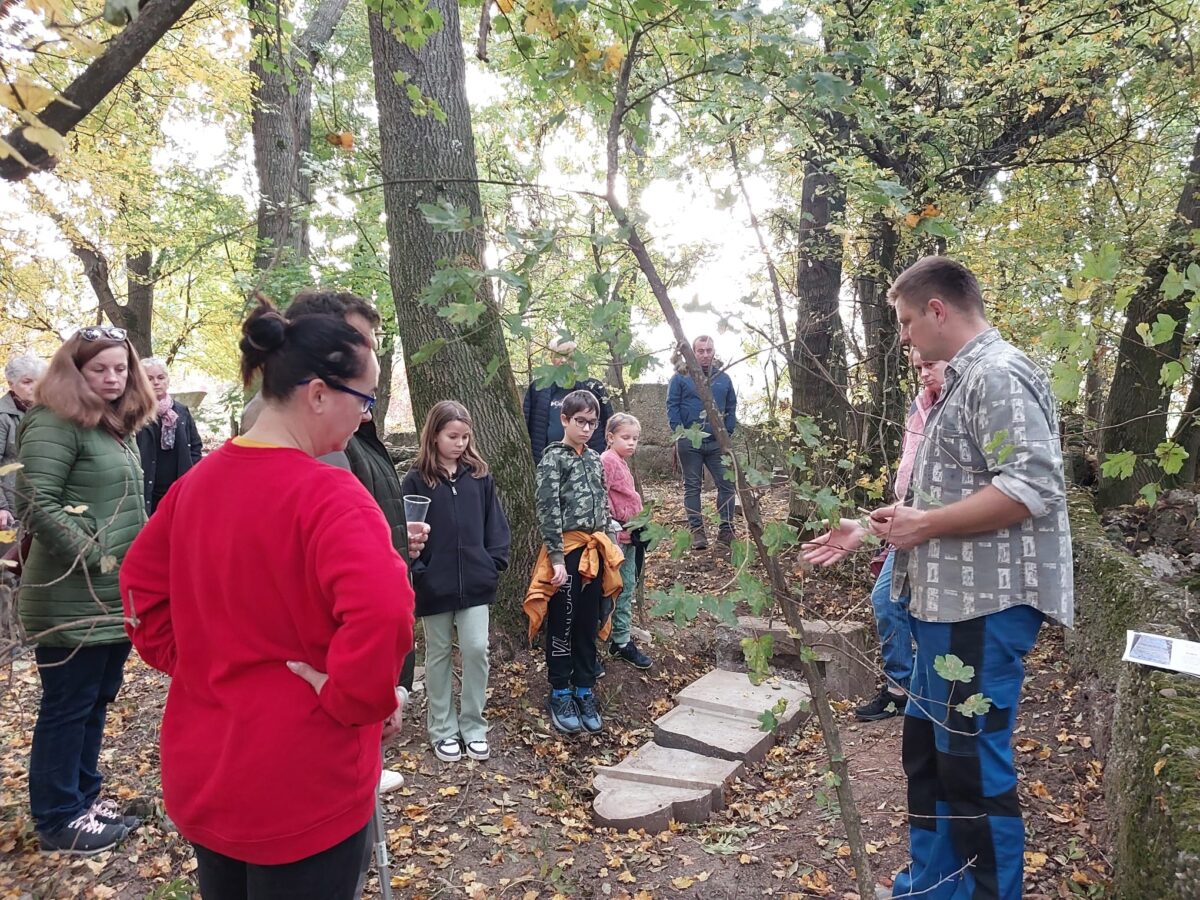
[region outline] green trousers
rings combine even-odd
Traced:
[[[427,730],[431,743],[460,736],[465,743],[487,740],[487,722],[483,715],[486,700],[489,666],[488,652],[489,608],[486,604],[422,618],[425,635],[425,676],[427,700]],[[457,634],[462,663],[460,712],[456,713],[453,697],[453,677],[452,652],[454,630]]]
[[[620,569],[623,585],[621,592],[616,601],[612,619],[611,641],[619,646],[626,644],[631,636],[633,599],[636,591],[637,574],[636,565],[636,555],[632,545],[622,544],[621,548],[626,554]]]

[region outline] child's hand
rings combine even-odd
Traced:
[[[553,566],[553,574],[550,582],[557,587],[565,583],[567,578],[567,571],[564,564],[558,564]]]

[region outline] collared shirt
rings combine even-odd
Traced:
[[[897,551],[893,584],[893,600],[908,590],[912,615],[923,621],[952,622],[967,620],[1022,604],[1031,605],[1069,628],[1073,623],[1073,564],[1058,419],[1051,389],[1043,371],[991,328],[967,342],[947,365],[945,386],[927,421],[907,500],[916,509],[938,508],[962,500],[990,484],[1028,509],[1031,516],[1012,527],[964,537],[937,537],[909,551]]]

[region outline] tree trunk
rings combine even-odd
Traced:
[[[896,273],[899,236],[893,224],[878,214],[873,224],[867,265],[857,279],[856,288],[863,324],[864,348],[870,385],[870,400],[862,425],[862,445],[876,470],[882,465],[892,465],[899,459],[906,415],[906,398],[900,376],[904,370],[895,315],[887,301],[887,292]]]
[[[491,284],[482,279],[476,297],[485,310],[471,327],[454,324],[420,299],[442,259],[483,269],[484,235],[479,231],[435,232],[418,209],[418,204],[444,202],[482,216],[470,110],[465,93],[465,65],[457,4],[452,0],[430,0],[430,6],[444,16],[444,26],[416,51],[394,37],[377,13],[369,13],[388,239],[390,277],[415,418],[420,423],[437,400],[456,399],[472,411],[479,447],[492,467],[510,523],[513,538],[510,569],[502,579],[496,618],[504,632],[523,641],[526,623],[520,607],[539,546],[533,497],[534,473],[529,442]],[[407,90],[412,85],[445,112],[445,120],[414,112]],[[413,363],[414,353],[434,341],[446,342],[428,364]],[[400,74],[408,77],[403,85],[395,79]],[[490,377],[489,364],[497,365]]]
[[[64,136],[74,129],[142,60],[150,50],[193,4],[196,0],[150,0],[142,4],[137,19],[130,23],[108,44],[106,48],[62,93],[61,98],[51,102],[38,116],[43,124]],[[20,157],[10,154],[0,160],[0,178],[12,181],[22,180],[34,171],[51,168],[56,160],[44,148],[24,136],[25,125],[20,125],[2,138]]]
[[[153,355],[152,329],[155,280],[152,271],[152,253],[149,249],[126,257],[127,281],[127,302],[122,308],[122,325],[127,331],[130,342],[143,358]]]
[[[262,41],[261,52],[252,55],[250,66],[256,83],[252,93],[252,133],[259,192],[255,269],[261,274],[287,263],[307,259],[310,249],[305,206],[311,199],[311,182],[302,156],[309,151],[311,140],[311,115],[312,69],[347,6],[349,0],[323,0],[313,12],[305,31],[293,43],[276,29],[266,28],[262,16],[281,12],[281,4],[252,0],[252,39]]]
[[[1141,283],[1130,304],[1118,347],[1115,371],[1104,413],[1104,429],[1101,433],[1101,456],[1131,450],[1139,456],[1133,475],[1125,479],[1102,476],[1097,501],[1102,508],[1133,502],[1142,486],[1158,480],[1161,470],[1154,463],[1154,449],[1165,439],[1171,390],[1159,383],[1162,364],[1179,359],[1187,316],[1187,291],[1170,301],[1162,293],[1162,283],[1171,265],[1181,272],[1194,258],[1195,248],[1190,235],[1200,224],[1200,136],[1198,132],[1174,218],[1166,233],[1160,254],[1144,269]],[[1171,316],[1178,324],[1169,340],[1149,348],[1136,330],[1140,323],[1154,323],[1159,313]]]
[[[1171,480],[1173,484],[1190,485],[1196,481],[1197,473],[1197,457],[1200,452],[1200,391],[1200,366],[1194,353],[1191,360],[1192,369],[1192,379],[1190,391],[1180,420],[1171,438],[1189,454],[1180,472]]]

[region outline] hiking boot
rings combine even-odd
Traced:
[[[691,549],[696,550],[704,550],[708,549],[708,543],[704,527],[691,529],[692,537]]]
[[[59,852],[77,855],[92,855],[113,849],[128,833],[123,824],[102,822],[88,810],[58,830],[40,835],[40,845],[42,850],[48,852]]]
[[[452,763],[460,761],[462,757],[462,747],[458,737],[453,737],[440,740],[434,743],[433,747],[435,755],[438,759],[444,762]]]
[[[122,813],[116,802],[110,799],[97,800],[92,806],[90,811],[95,818],[105,824],[115,824],[122,825],[130,832],[140,827],[141,821],[139,817]]]
[[[731,545],[735,537],[734,529],[730,523],[722,523],[719,528],[717,538],[717,542],[727,547]]]
[[[639,669],[649,669],[652,664],[652,659],[642,652],[631,637],[624,645],[619,645],[614,642],[609,645],[609,655],[625,661]]]
[[[885,685],[881,689],[877,697],[867,704],[856,709],[854,714],[859,721],[877,721],[901,715],[906,704],[906,695],[897,696]]]
[[[579,712],[575,698],[569,690],[553,690],[547,702],[551,724],[555,729],[564,734],[575,734],[582,730]]]
[[[602,731],[603,724],[594,692],[590,689],[577,689],[575,697],[576,704],[579,711],[579,719],[584,729],[593,734]]]

